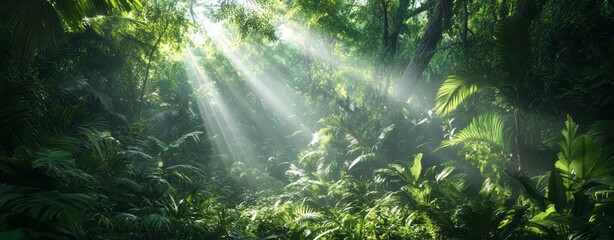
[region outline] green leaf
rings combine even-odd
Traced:
[[[567,197],[565,189],[561,175],[556,171],[551,171],[549,179],[548,195],[548,199],[555,204],[556,211],[561,212],[564,210],[567,204]]]
[[[170,232],[171,228],[170,227],[171,224],[169,219],[161,215],[157,214],[151,214],[144,217],[144,225],[147,229],[152,230],[156,232],[161,232],[163,231]]]
[[[600,177],[611,171],[611,163],[605,162],[601,159],[602,146],[601,141],[592,139],[589,135],[582,135],[575,139],[572,145],[572,149],[571,161],[569,167],[570,170],[581,179],[588,180]]]
[[[422,171],[422,168],[421,161],[423,154],[421,153],[419,153],[415,156],[414,161],[414,162],[410,170],[414,179],[414,181],[418,181],[419,178]]]
[[[521,184],[525,191],[525,195],[535,204],[543,211],[547,210],[546,209],[546,204],[544,200],[544,197],[540,195],[531,179],[525,176],[515,176],[515,179]]]
[[[562,132],[563,138],[564,136],[564,141],[560,143],[562,151],[557,154],[559,160],[555,164],[556,168],[565,173],[570,172],[569,166],[571,162],[571,154],[573,142],[575,141],[576,135],[578,129],[578,125],[573,122],[572,118],[568,115],[565,123],[566,127]]]
[[[555,165],[560,171],[571,176],[575,176],[585,181],[610,176],[614,173],[614,163],[611,156],[608,152],[609,150],[604,150],[602,141],[600,137],[594,137],[588,134],[583,134],[576,137],[578,125],[573,122],[570,116],[567,116],[566,127],[562,132],[564,139],[560,144],[562,151],[557,154],[559,159]]]

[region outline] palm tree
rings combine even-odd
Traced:
[[[532,57],[529,24],[525,21],[514,19],[497,26],[494,34],[496,45],[494,50],[495,60],[494,64],[484,63],[473,64],[459,73],[449,76],[439,89],[437,95],[436,112],[441,116],[447,116],[474,94],[487,93],[493,94],[503,100],[506,115],[490,114],[474,119],[470,125],[458,133],[454,140],[444,143],[444,145],[453,145],[457,143],[470,141],[489,142],[513,152],[520,171],[525,169],[525,160],[522,115],[534,106],[539,92],[538,82],[531,76],[531,61]],[[509,139],[514,139],[512,146],[507,143]],[[512,127],[508,127],[508,121],[513,123]]]

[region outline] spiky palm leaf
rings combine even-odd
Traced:
[[[438,114],[442,116],[446,116],[455,110],[470,96],[478,92],[488,89],[494,85],[490,82],[492,69],[493,68],[485,63],[476,63],[468,65],[468,67],[459,73],[449,76],[440,87],[436,95],[437,101],[435,109]]]
[[[60,40],[65,30],[65,26],[70,29],[79,31],[84,29],[85,23],[84,19],[89,15],[93,15],[102,12],[109,12],[112,8],[129,9],[140,5],[140,0],[29,0],[4,0],[0,2],[0,25],[4,31],[10,31],[14,37],[13,41],[18,44],[15,55],[20,59],[29,57],[33,54],[35,50],[55,46]]]
[[[185,165],[176,165],[165,168],[162,172],[163,177],[169,181],[173,186],[182,187],[196,187],[196,185],[200,180],[205,178],[205,173],[202,169],[189,165]]]
[[[466,127],[451,137],[451,139],[443,142],[440,148],[455,145],[462,143],[472,143],[470,142],[486,143],[503,150],[509,151],[512,134],[512,132],[510,128],[506,126],[506,121],[501,115],[495,114],[485,114],[476,118]]]

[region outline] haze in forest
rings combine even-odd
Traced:
[[[219,0],[2,0],[0,8],[0,239],[525,239],[614,239],[614,116],[614,3],[610,0],[569,1],[535,0],[492,1],[446,0]]]

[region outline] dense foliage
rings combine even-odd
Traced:
[[[610,0],[512,0],[481,1],[459,0],[328,0],[324,1],[204,0],[2,0],[0,10],[0,239],[614,239],[614,32],[614,2]]]

